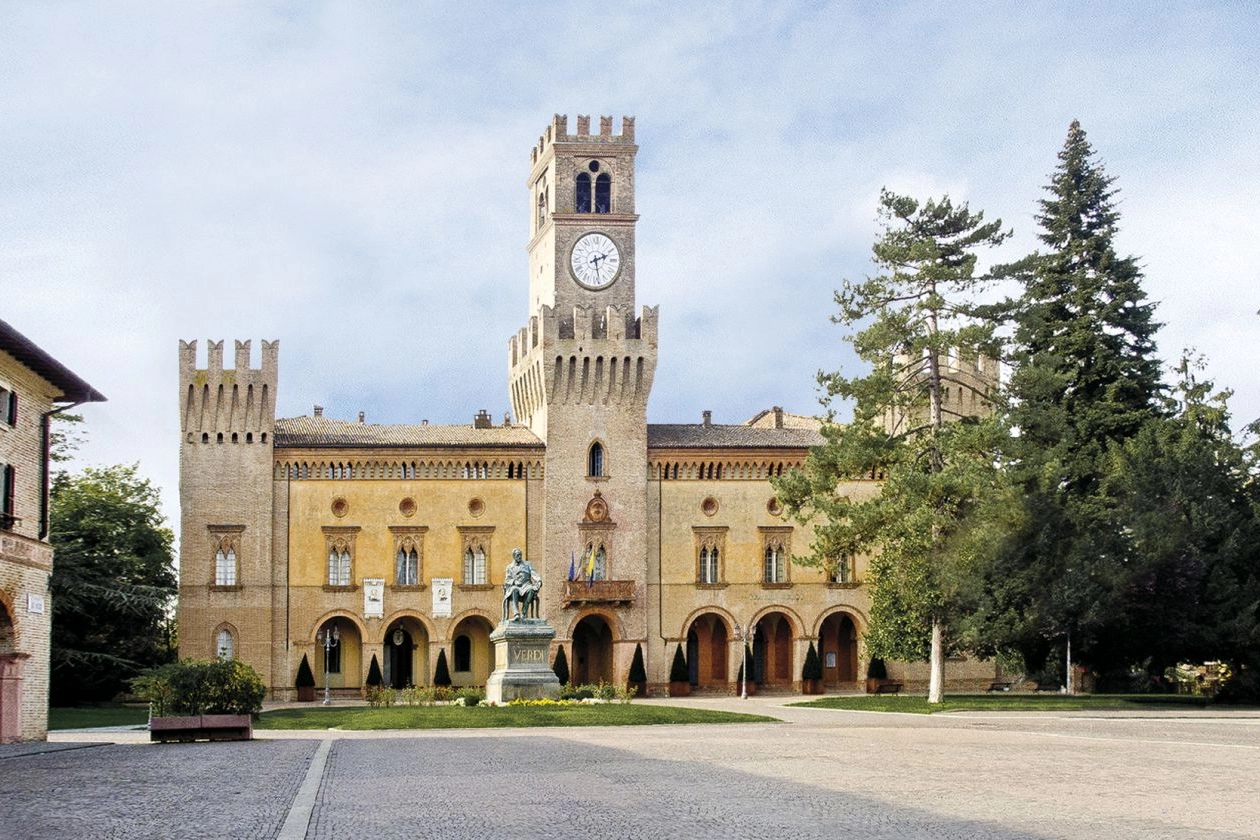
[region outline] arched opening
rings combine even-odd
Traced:
[[[479,616],[465,618],[457,624],[453,632],[452,651],[452,683],[457,686],[480,686],[485,684],[493,668],[493,646],[489,637],[493,629],[489,621]]]
[[[728,678],[729,641],[726,623],[718,614],[706,613],[696,618],[689,629],[687,637],[687,661],[692,685],[700,687],[725,688]]]
[[[391,623],[383,639],[382,677],[385,685],[397,689],[426,684],[428,668],[428,637],[424,626],[413,618],[401,618]]]
[[[601,173],[596,177],[595,192],[595,212],[606,214],[611,212],[611,179],[608,173]]]
[[[587,213],[591,212],[591,182],[590,175],[584,171],[576,175],[575,182],[575,195],[574,212],[581,213]]]
[[[819,653],[823,666],[823,677],[825,686],[836,686],[857,681],[858,649],[858,638],[857,629],[852,617],[845,613],[833,613],[824,620],[819,635]]]
[[[588,454],[588,477],[604,477],[604,449],[601,443],[595,442],[591,444]]]
[[[326,683],[329,688],[344,695],[360,689],[363,683],[362,641],[357,626],[346,617],[333,617],[324,622],[320,627],[316,637],[316,649],[312,664],[318,668],[316,676],[317,684],[322,687]],[[333,641],[326,646],[324,641],[327,633],[333,633],[328,638]]]
[[[792,625],[784,614],[777,612],[766,614],[757,624],[753,647],[754,659],[754,676],[757,683],[764,686],[789,688],[793,681],[792,658]]]
[[[573,638],[573,653],[571,670],[572,682],[577,685],[602,682],[613,683],[613,642],[612,631],[603,617],[596,615],[591,615],[582,619],[575,628]]]
[[[23,654],[19,654],[16,649],[16,633],[13,621],[4,602],[0,600],[0,743],[6,743],[22,740],[21,695],[22,682],[21,673]]]

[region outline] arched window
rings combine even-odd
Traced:
[[[349,586],[351,582],[351,556],[348,549],[334,547],[330,552],[328,559],[328,586]]]
[[[472,642],[470,637],[464,633],[455,638],[453,646],[453,653],[454,671],[459,672],[467,672],[472,670],[471,666]]]
[[[596,177],[595,192],[595,213],[611,213],[611,177],[606,173],[601,173]]]
[[[719,582],[719,551],[717,547],[706,547],[701,549],[700,560],[700,584],[715,584]]]
[[[227,628],[220,628],[216,635],[216,655],[219,659],[226,660],[230,660],[234,658],[234,640],[231,630]]]
[[[783,547],[773,544],[766,547],[764,555],[764,583],[784,583],[786,580]]]
[[[216,551],[215,560],[215,586],[235,586],[237,582],[237,560],[234,548],[229,544],[225,550],[222,546]]]
[[[604,477],[604,451],[602,445],[598,441],[591,445],[588,455],[588,477]]]
[[[587,213],[591,212],[591,182],[590,175],[585,172],[580,172],[575,179],[575,212],[582,213]]]
[[[607,579],[607,558],[604,546],[601,543],[595,551],[592,580],[603,580]]]
[[[396,558],[396,584],[402,586],[415,586],[418,582],[418,556],[415,549],[400,548]]]
[[[481,546],[467,548],[465,553],[464,562],[464,584],[481,585],[486,583],[486,554]]]

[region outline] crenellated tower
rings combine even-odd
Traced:
[[[283,591],[283,574],[273,562],[275,492],[273,478],[273,454],[279,341],[262,341],[260,367],[251,368],[251,341],[236,341],[234,368],[224,368],[223,342],[207,341],[206,367],[197,367],[197,341],[180,342],[179,362],[180,402],[180,590],[178,603],[181,657],[210,658],[230,644],[233,653],[258,667],[266,685],[271,685],[270,674],[261,672],[273,658],[272,615],[282,615],[273,601],[278,586]]]
[[[546,443],[543,558],[545,578],[558,584],[544,587],[544,610],[564,638],[578,608],[563,597],[571,557],[595,551],[608,592],[636,593],[598,606],[617,612],[616,657],[624,672],[635,640],[645,637],[644,605],[647,570],[647,406],[657,361],[658,309],[650,306],[636,312],[634,166],[636,151],[633,117],[624,117],[616,135],[611,117],[600,117],[598,131],[593,133],[589,116],[577,116],[575,133],[569,134],[567,117],[556,115],[533,149],[527,186],[530,198],[529,309],[528,324],[509,340],[510,397],[515,415]]]

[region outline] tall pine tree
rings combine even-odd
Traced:
[[[1000,552],[989,579],[989,601],[980,618],[998,647],[1018,647],[1030,669],[1040,667],[1053,646],[1072,645],[1089,659],[1100,652],[1092,649],[1115,608],[1114,594],[1123,587],[1125,550],[1102,485],[1108,469],[1109,450],[1133,437],[1159,410],[1159,362],[1155,355],[1153,307],[1141,289],[1141,272],[1134,257],[1120,257],[1114,243],[1119,218],[1112,178],[1105,173],[1078,122],[1073,121],[1037,218],[1044,249],[1017,266],[1025,288],[1015,306],[1009,418],[1018,431],[1013,453],[1013,475],[1024,494],[1023,516]]]
[[[866,641],[870,655],[881,657],[930,661],[929,702],[940,702],[943,689],[943,666],[954,607],[955,570],[965,554],[965,533],[975,510],[1002,482],[994,460],[1001,434],[992,422],[953,423],[990,399],[987,379],[975,375],[976,366],[993,351],[993,323],[978,317],[975,299],[989,279],[976,273],[977,250],[997,245],[1007,237],[999,221],[985,222],[982,214],[945,199],[924,202],[883,191],[879,206],[885,232],[872,248],[881,273],[860,282],[846,282],[836,296],[840,311],[833,321],[860,329],[848,339],[870,370],[861,376],[819,375],[827,398],[855,399],[853,423],[823,426],[827,444],[813,451],[803,468],[773,482],[790,515],[816,523],[811,555],[796,562],[828,566],[858,552],[870,552],[871,624]],[[862,476],[883,478],[875,495],[845,482]]]

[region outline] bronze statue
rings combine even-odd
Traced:
[[[524,618],[538,618],[538,593],[541,588],[541,578],[535,571],[530,563],[524,560],[521,550],[516,547],[512,553],[513,559],[505,571],[503,607],[503,621],[518,620]]]

